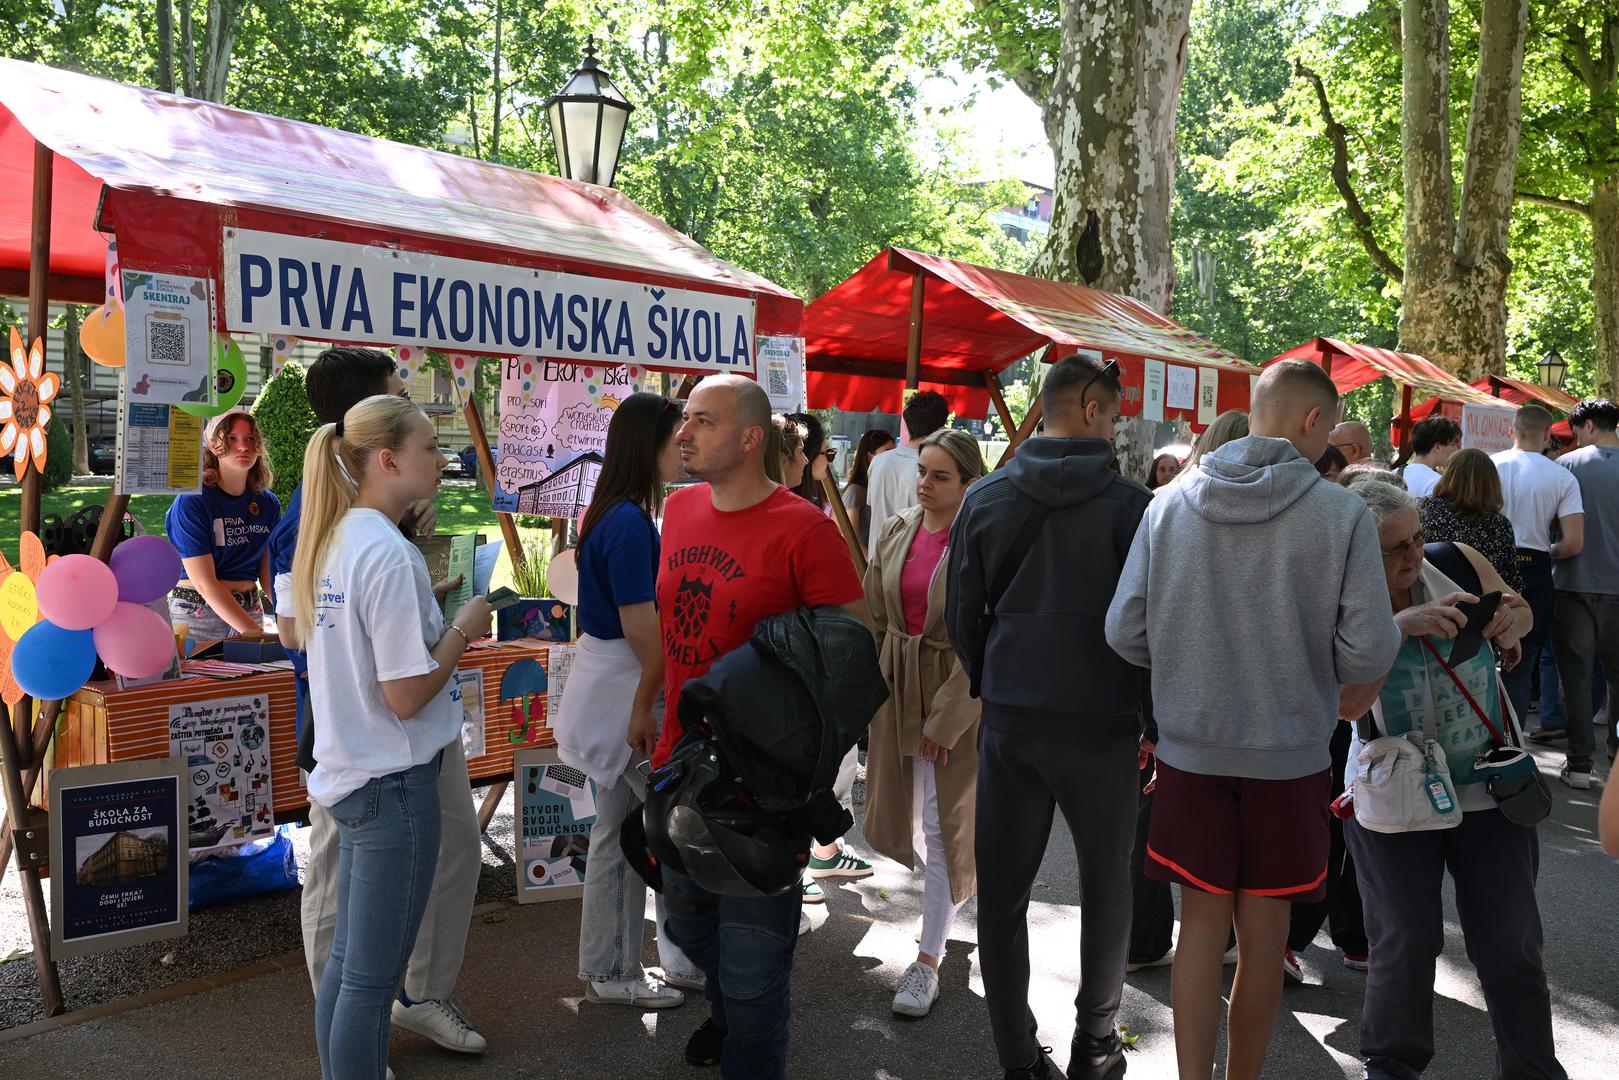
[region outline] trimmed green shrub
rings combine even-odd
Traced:
[[[73,474],[73,442],[69,420],[64,417],[53,417],[46,432],[47,446],[46,465],[41,478],[41,491],[46,492],[52,491],[71,482]]]
[[[307,401],[304,369],[299,363],[289,361],[262,388],[251,411],[265,440],[273,474],[272,489],[284,506],[301,482],[304,455],[309,440],[318,426],[317,419]]]

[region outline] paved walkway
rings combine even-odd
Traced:
[[[920,911],[920,880],[887,863],[873,879],[831,890],[822,925],[799,944],[791,1073],[799,1079],[931,1080],[998,1076],[981,998],[973,904],[963,910],[943,966],[944,996],[925,1021],[900,1021],[888,1012],[893,986],[915,949],[911,936]],[[581,1004],[576,967],[578,903],[503,906],[474,920],[461,992],[492,1048],[484,1058],[458,1058],[406,1033],[395,1033],[391,1061],[401,1080],[609,1077],[694,1080],[703,1074],[684,1065],[680,1050],[703,1016],[695,1005],[659,1013]],[[314,1078],[320,1075],[310,1033],[312,997],[295,956],[288,967],[182,998],[0,1044],[0,1077]],[[1558,786],[1555,816],[1543,826],[1542,900],[1560,1055],[1573,1080],[1610,1080],[1619,1075],[1619,864],[1600,853],[1594,834],[1597,791],[1574,794]],[[1303,956],[1309,985],[1288,985],[1266,1076],[1320,1080],[1361,1075],[1353,1057],[1364,977],[1342,968],[1334,951],[1314,947]],[[1032,1004],[1059,1062],[1066,1062],[1079,941],[1071,845],[1059,821],[1031,913],[1035,953]],[[1450,910],[1436,1006],[1440,1052],[1428,1075],[1436,1080],[1486,1080],[1493,1070],[1490,1026]],[[1131,1078],[1175,1076],[1167,968],[1130,977],[1123,1019],[1144,1037],[1130,1064]],[[1542,754],[1543,768],[1561,755]]]

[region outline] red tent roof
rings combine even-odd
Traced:
[[[1138,413],[1141,405],[1142,359],[1216,371],[1221,409],[1247,407],[1249,378],[1258,369],[1130,297],[975,265],[903,249],[890,249],[809,305],[804,314],[808,392],[812,407],[834,406],[853,411],[898,410],[908,353],[913,276],[924,276],[920,386],[946,395],[957,415],[982,418],[989,404],[984,377],[1041,348],[1089,349],[1120,361],[1125,370],[1126,413]],[[1197,421],[1197,410],[1166,408],[1166,415]]]
[[[1493,404],[1519,406],[1534,401],[1556,412],[1568,413],[1579,401],[1561,390],[1503,376],[1490,375],[1474,381],[1469,386],[1491,395]],[[1412,406],[1411,419],[1413,423],[1426,419],[1444,406],[1447,398],[1432,398]],[[1393,426],[1398,427],[1401,417],[1396,414]],[[1449,415],[1442,410],[1440,415]]]
[[[1432,396],[1481,404],[1500,404],[1489,394],[1465,383],[1430,361],[1418,355],[1322,337],[1318,337],[1274,357],[1268,364],[1287,359],[1305,359],[1325,367],[1341,393],[1347,393],[1382,377],[1388,377],[1412,390]]]
[[[718,258],[615,190],[121,84],[11,59],[0,59],[0,294],[26,292],[34,140],[56,151],[51,262],[53,298],[100,302],[106,242],[95,230],[99,199],[102,226],[118,231],[122,259],[218,275],[222,227],[226,225],[406,247],[413,250],[754,297],[759,333],[795,333],[803,303],[786,289]]]

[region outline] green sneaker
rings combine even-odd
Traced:
[[[823,904],[827,901],[824,891],[819,884],[812,880],[801,883],[802,899],[803,904]]]
[[[831,877],[857,879],[868,877],[873,874],[872,864],[851,854],[848,850],[840,847],[836,854],[824,860],[811,854],[808,864],[811,877],[818,879]]]

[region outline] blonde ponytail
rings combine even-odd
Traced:
[[[345,414],[340,435],[336,424],[322,425],[311,439],[304,457],[299,536],[292,569],[295,614],[307,645],[313,630],[319,579],[325,566],[337,525],[353,505],[358,495],[358,484],[376,451],[397,448],[407,432],[409,416],[425,414],[407,399],[390,395],[377,395],[359,402]]]

